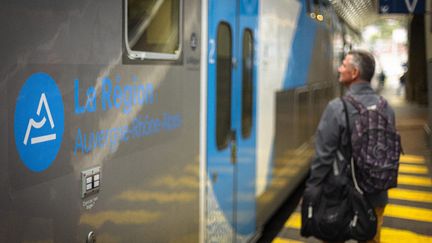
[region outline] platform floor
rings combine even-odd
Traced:
[[[381,234],[381,242],[389,243],[402,242],[419,242],[423,243],[428,242],[432,242],[432,171],[431,152],[427,147],[427,141],[424,126],[427,121],[427,107],[411,104],[405,101],[403,95],[397,95],[396,89],[386,88],[382,93],[393,107],[396,113],[397,127],[401,134],[403,147],[405,154],[401,157],[398,181],[398,187],[393,189],[389,190],[389,203],[385,210],[383,228]],[[299,205],[296,209],[290,216],[277,236],[272,243],[322,242],[314,238],[301,238],[299,231],[301,222],[300,220]]]

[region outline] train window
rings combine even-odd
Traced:
[[[253,38],[252,31],[248,29],[244,31],[243,40],[243,48],[242,61],[243,65],[242,70],[242,82],[243,86],[242,95],[242,134],[243,138],[249,137],[251,133],[252,123],[253,101],[253,68],[254,64],[253,62],[254,58],[253,47]]]
[[[231,126],[231,89],[232,81],[231,77],[232,67],[232,33],[229,25],[225,23],[221,23],[218,27],[217,34],[217,45],[216,47],[217,51],[216,74],[217,89],[216,125],[216,140],[218,149],[223,149],[227,147],[230,136]]]
[[[179,58],[181,50],[181,40],[180,36],[181,32],[181,0],[125,0],[126,4],[125,39],[125,43],[129,58],[134,59],[151,59],[174,60]]]

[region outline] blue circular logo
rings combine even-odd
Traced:
[[[14,119],[14,129],[15,141],[20,158],[29,169],[35,172],[40,172],[48,168],[55,159],[61,146],[64,129],[64,110],[61,92],[58,88],[55,82],[48,74],[42,73],[35,73],[28,78],[21,89],[17,98]]]

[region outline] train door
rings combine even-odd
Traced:
[[[258,0],[241,0],[239,6],[238,33],[238,51],[237,55],[238,65],[238,77],[236,81],[237,87],[235,96],[237,105],[235,107],[236,119],[235,123],[237,150],[237,180],[236,193],[237,197],[235,209],[236,213],[236,224],[237,238],[250,238],[256,229],[256,144],[256,98],[257,56],[255,51],[257,30]]]
[[[208,0],[208,55],[207,134],[207,174],[208,178],[207,197],[207,241],[242,241],[241,238],[249,238],[255,231],[255,162],[256,92],[254,87],[256,82],[254,50],[255,44],[254,33],[256,26],[257,0],[243,0],[239,1],[225,0]],[[250,7],[252,1],[254,8]]]

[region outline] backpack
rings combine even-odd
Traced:
[[[401,151],[401,139],[399,134],[396,130],[395,125],[384,112],[387,105],[386,101],[381,95],[378,104],[368,107],[366,107],[349,94],[342,98],[347,101],[359,112],[359,116],[355,121],[351,136],[351,147],[352,157],[354,160],[357,172],[356,174],[359,187],[365,192],[371,194],[380,192],[397,186],[397,179],[399,163],[399,158]]]

